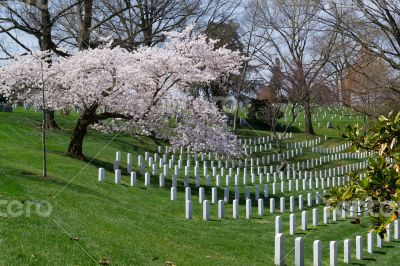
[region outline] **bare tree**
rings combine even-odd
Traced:
[[[385,60],[395,69],[400,70],[400,28],[399,24],[400,8],[400,0],[373,0],[365,1],[361,0],[341,1],[329,1],[323,1],[320,6],[324,13],[321,17],[324,22],[332,26],[334,23],[336,28],[354,40],[370,53]]]
[[[300,110],[297,99],[292,97],[294,95],[288,93],[288,86],[291,86],[287,79],[282,71],[279,58],[278,57],[270,70],[271,76],[269,81],[265,80],[268,85],[259,91],[256,98],[265,102],[265,106],[262,112],[262,115],[270,127],[278,156],[281,163],[281,171],[283,171],[286,165],[283,153],[283,140],[286,138],[289,131],[299,114]],[[289,111],[289,115],[285,117],[285,121],[280,121],[284,115],[283,110]],[[288,116],[289,118],[289,120],[286,119]]]
[[[344,88],[353,96],[351,101],[348,99],[343,103],[369,115],[375,115],[378,113],[364,105],[372,102],[377,106],[389,105],[399,100],[400,90],[398,85],[400,65],[400,29],[399,24],[400,8],[399,10],[400,1],[370,0],[372,1],[351,0],[353,1],[323,1],[320,6],[323,12],[320,17],[320,21],[333,28],[342,36],[352,42],[353,49],[351,62],[347,62],[343,69],[345,73]],[[359,100],[362,98],[363,107],[358,103],[354,103],[354,98]],[[392,67],[391,71],[387,70],[387,66]],[[377,75],[377,70],[381,70],[379,75]],[[364,60],[367,56],[370,60]],[[363,91],[359,89],[363,86]]]
[[[346,70],[345,79],[342,86],[351,96],[351,102],[347,105],[358,111],[366,114],[370,116],[378,116],[387,112],[394,108],[394,109],[399,108],[400,95],[389,88],[398,87],[398,79],[392,80],[392,70],[388,63],[380,57],[370,54],[367,50],[363,50],[357,54],[357,61],[349,66]]]
[[[331,89],[331,94],[336,98],[335,101],[342,104],[346,106],[350,106],[350,93],[348,89],[345,85],[345,83],[347,76],[347,71],[356,61],[358,45],[353,41],[343,34],[338,31],[337,37],[332,50],[332,54],[330,59],[324,70],[324,74],[327,78],[326,83]]]
[[[260,47],[262,41],[258,38],[255,38],[256,28],[255,22],[258,10],[258,6],[254,6],[256,7],[248,10],[250,11],[245,12],[245,17],[244,22],[242,25],[241,33],[243,46],[243,53],[247,58],[243,65],[240,76],[239,80],[234,89],[233,92],[235,99],[235,109],[233,127],[234,132],[236,132],[237,128],[241,95],[245,92],[247,88],[251,87],[253,85],[251,80],[252,70],[255,70],[254,59],[256,53]],[[254,4],[258,5],[258,1]],[[248,7],[246,4],[246,9]],[[252,19],[247,19],[250,17]]]
[[[311,134],[315,134],[312,124],[313,101],[312,96],[312,91],[316,84],[320,82],[323,69],[329,60],[336,35],[317,19],[320,11],[315,1],[305,0],[294,0],[286,1],[282,0],[260,1],[254,0],[251,8],[259,8],[255,21],[257,28],[257,36],[264,41],[263,47],[257,54],[257,59],[268,68],[272,67],[276,58],[280,59],[286,78],[290,84],[287,93],[291,98],[296,99],[297,103],[302,106],[305,112],[305,119],[306,133]]]
[[[97,46],[97,37],[111,37],[113,41],[113,45],[118,45],[126,48],[132,50],[143,44],[149,46],[155,45],[165,40],[161,32],[182,29],[190,23],[195,23],[204,30],[211,22],[220,23],[226,22],[235,12],[241,1],[195,0],[102,0],[95,1],[91,0],[84,0],[77,8],[76,12],[67,16],[64,16],[58,26],[58,39],[64,39],[69,45],[74,46],[83,47],[78,44],[82,41],[91,46]],[[69,0],[67,1],[60,1],[66,6],[69,2],[78,0]]]

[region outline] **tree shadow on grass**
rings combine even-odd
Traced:
[[[384,251],[378,251],[380,250],[376,251],[378,250],[374,250],[374,253],[386,255],[388,253]]]
[[[93,160],[89,163],[92,165],[96,167],[97,168],[103,168],[107,171],[110,172],[114,172],[114,167],[113,163],[110,163],[106,162],[96,159],[90,159]],[[88,162],[91,160],[87,159]],[[121,171],[122,173],[122,170]]]
[[[73,192],[83,193],[98,197],[103,199],[107,198],[104,194],[95,190],[77,184],[72,182],[73,178],[74,177],[70,177],[70,179],[66,180],[61,179],[49,176],[47,177],[43,177],[37,174],[31,172],[18,170],[17,172],[21,174],[25,179],[35,182],[48,184],[49,183],[60,187],[60,189],[56,191],[55,195],[49,194],[46,196],[51,197],[57,197],[63,193],[67,193],[70,190],[75,191]],[[112,201],[116,199],[108,197],[107,199]],[[79,176],[75,177],[79,179]]]
[[[374,258],[366,257],[364,258],[363,259],[363,260],[370,261],[376,261],[376,259]]]

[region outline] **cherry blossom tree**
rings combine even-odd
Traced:
[[[78,52],[71,57],[54,60],[50,67],[42,57],[29,55],[17,58],[11,65],[2,68],[0,75],[1,92],[9,96],[14,96],[25,101],[29,98],[37,105],[39,104],[32,95],[36,95],[42,82],[34,77],[44,73],[48,107],[57,110],[79,106],[80,113],[71,137],[68,152],[73,157],[83,159],[83,141],[89,127],[110,119],[120,119],[126,122],[124,126],[114,128],[119,131],[131,127],[139,128],[143,131],[154,132],[157,128],[155,122],[165,118],[165,105],[178,100],[189,110],[181,123],[175,126],[174,134],[171,133],[171,143],[177,145],[190,145],[199,149],[201,142],[208,143],[208,148],[217,143],[226,144],[227,151],[234,143],[234,137],[227,131],[225,120],[221,114],[210,114],[217,111],[203,101],[189,98],[188,93],[190,86],[208,83],[226,75],[238,74],[243,57],[237,52],[223,48],[213,49],[216,41],[207,39],[205,35],[198,35],[193,32],[193,25],[180,32],[165,32],[166,41],[162,46],[142,47],[131,53],[119,47],[91,49]],[[17,91],[24,87],[30,88],[19,95]],[[201,133],[209,125],[208,134]],[[194,127],[196,116],[200,122]],[[198,133],[190,135],[189,131]],[[176,136],[187,136],[180,139]]]
[[[217,106],[205,99],[201,98],[188,97],[179,97],[167,100],[163,99],[157,106],[151,109],[146,118],[136,121],[134,125],[126,126],[126,121],[122,119],[114,119],[105,121],[101,121],[93,126],[95,129],[106,132],[110,132],[121,131],[127,134],[132,135],[142,134],[143,135],[149,135],[168,141],[172,146],[177,147],[185,146],[190,147],[192,151],[212,151],[231,156],[239,155],[241,152],[240,148],[237,144],[237,138],[227,127],[227,117],[221,114]]]
[[[42,108],[42,101],[43,103],[42,95],[43,81],[47,80],[48,72],[48,64],[45,59],[47,55],[41,52],[24,56],[16,56],[12,61],[12,63],[0,68],[0,92],[11,99],[17,99],[37,108]]]
[[[237,145],[236,136],[230,133],[227,129],[227,117],[220,114],[218,107],[214,104],[201,98],[195,98],[197,99],[187,101],[183,106],[181,113],[183,114],[182,119],[172,133],[169,141],[172,145],[179,146],[190,146],[193,150],[198,151],[206,150],[220,152],[228,155],[237,155],[240,151]]]

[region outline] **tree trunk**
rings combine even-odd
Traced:
[[[84,160],[83,149],[83,140],[87,133],[87,129],[88,125],[84,120],[86,120],[84,118],[80,117],[77,122],[72,135],[68,149],[68,154],[73,157],[82,160]]]
[[[306,133],[311,135],[315,135],[315,132],[313,128],[312,121],[312,114],[311,107],[308,105],[307,104],[304,108],[305,112],[305,131]]]
[[[87,0],[83,1],[83,11],[80,5],[78,5],[78,10],[79,14],[77,14],[79,23],[79,33],[77,37],[77,39],[78,47],[80,51],[88,49],[90,46],[90,38],[92,22],[93,10],[93,0]]]
[[[143,33],[144,40],[144,44],[147,46],[151,46],[153,42],[153,10],[157,7],[152,3],[154,2],[148,3],[148,1],[144,1],[139,7],[140,13],[140,18],[141,24],[140,26]]]
[[[51,19],[48,7],[48,0],[41,0],[40,5],[41,3],[41,34],[40,45],[41,51],[50,51],[51,49],[51,41],[52,43],[51,34]],[[45,128],[50,129],[55,129],[59,130],[60,129],[55,120],[55,115],[54,111],[49,110],[45,110]],[[51,63],[51,58],[49,55],[46,59],[46,60],[50,65]]]
[[[85,158],[83,154],[83,142],[84,138],[87,134],[87,130],[88,126],[98,121],[99,119],[98,115],[96,115],[96,111],[99,106],[97,103],[93,103],[90,107],[81,111],[81,114],[77,121],[71,137],[70,143],[68,149],[68,154],[72,157],[79,159],[84,160]],[[109,117],[104,117],[107,118]]]
[[[54,129],[58,130],[60,129],[58,125],[55,120],[55,112],[51,110],[47,110],[46,112],[45,110],[45,127],[48,129]]]
[[[239,114],[238,115],[239,111],[239,97],[240,96],[236,97],[236,107],[234,115],[233,128],[235,134],[237,131],[238,118]]]
[[[51,49],[51,40],[52,42],[51,35],[51,29],[52,25],[51,23],[51,19],[48,7],[48,0],[41,0],[41,41],[40,45],[42,51],[50,51]]]

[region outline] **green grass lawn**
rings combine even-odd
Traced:
[[[49,217],[41,217],[34,213],[17,217],[0,217],[0,265],[96,265],[101,259],[116,265],[272,265],[274,254],[274,221],[276,215],[282,215],[283,227],[287,240],[287,252],[294,248],[294,238],[307,235],[300,228],[300,212],[296,211],[298,234],[291,237],[288,233],[289,212],[270,214],[267,207],[263,218],[245,219],[245,206],[241,205],[240,220],[232,220],[232,208],[230,204],[225,206],[226,218],[221,221],[217,220],[217,206],[211,205],[211,222],[202,221],[202,209],[198,201],[197,190],[192,187],[193,220],[184,220],[184,196],[182,184],[180,184],[177,202],[170,201],[170,185],[160,189],[154,176],[151,187],[144,187],[143,180],[139,175],[137,187],[130,187],[127,173],[124,173],[122,185],[114,185],[112,165],[117,150],[122,151],[124,163],[128,152],[132,153],[135,166],[138,155],[148,151],[154,153],[159,143],[147,137],[136,137],[119,136],[104,149],[90,164],[70,158],[65,154],[75,115],[67,117],[56,115],[62,132],[48,132],[48,178],[41,177],[41,132],[40,128],[41,114],[18,109],[13,113],[0,113],[0,202],[18,200],[25,204],[30,201],[49,201],[54,209]],[[312,242],[317,239],[322,240],[324,265],[328,265],[330,240],[338,240],[339,263],[343,261],[343,239],[352,239],[352,261],[358,265],[396,265],[400,246],[399,242],[387,243],[374,254],[366,254],[366,236],[369,222],[363,218],[360,225],[351,224],[351,218],[332,224],[319,226],[305,237],[306,265],[312,265]],[[84,142],[84,152],[89,160],[112,139],[114,135],[106,135],[91,131]],[[336,129],[316,128],[317,134],[329,136],[329,140],[323,143],[326,147],[337,145],[340,141]],[[364,261],[355,261],[355,235],[364,236]],[[98,167],[106,167],[106,182],[100,184],[97,180]],[[303,134],[295,134],[291,141],[311,138]],[[294,258],[293,252],[287,256],[287,264],[294,265]],[[240,135],[258,135],[248,130],[241,130]],[[317,155],[307,151],[302,159]],[[258,208],[253,203],[253,218]],[[5,205],[0,205],[0,211],[5,212]],[[322,206],[318,216],[322,219]],[[311,224],[311,211],[309,211],[309,224]],[[286,192],[282,194],[288,197],[290,193]]]

